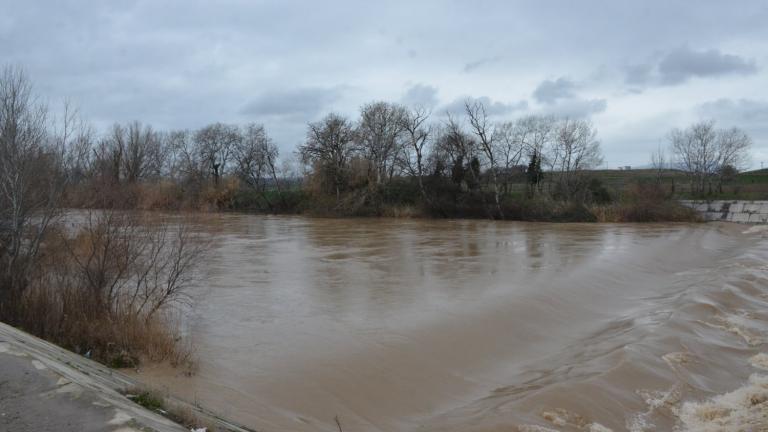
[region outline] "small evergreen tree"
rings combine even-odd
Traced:
[[[543,173],[541,167],[541,157],[538,152],[539,151],[534,151],[530,159],[526,172],[527,181],[530,188],[530,195],[533,196],[541,181],[543,177]]]

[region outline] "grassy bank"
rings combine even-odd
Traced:
[[[423,194],[415,178],[393,178],[388,183],[375,187],[363,183],[335,195],[314,187],[308,182],[294,182],[291,187],[273,188],[255,191],[231,177],[217,185],[208,184],[198,187],[169,182],[114,186],[107,191],[81,185],[67,192],[67,202],[70,207],[177,211],[228,211],[271,214],[298,214],[315,217],[473,218],[555,222],[633,222],[698,221],[696,214],[676,201],[686,193],[676,193],[672,177],[659,181],[649,176],[651,172],[594,171],[583,181],[584,187],[575,197],[567,198],[557,194],[552,185],[542,185],[532,193],[524,182],[510,183],[500,197],[499,206],[495,205],[493,193],[487,185],[472,189],[441,179],[426,179]]]

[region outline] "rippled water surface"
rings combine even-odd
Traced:
[[[198,229],[213,236],[214,251],[200,269],[206,277],[194,290],[198,299],[189,332],[197,348],[199,369],[193,377],[160,366],[141,371],[139,377],[260,431],[338,431],[337,418],[345,431],[519,431],[768,430],[768,289],[768,241],[760,228],[713,224],[679,225],[538,224],[504,222],[371,219],[346,220],[211,214],[198,221]]]

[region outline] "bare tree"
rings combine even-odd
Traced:
[[[541,180],[543,172],[541,168],[542,164],[546,165],[548,160],[555,158],[551,155],[558,153],[554,149],[556,145],[554,137],[557,120],[552,116],[529,116],[519,120],[519,127],[523,130],[527,131],[523,136],[523,145],[530,161],[535,159],[537,181],[532,190],[532,193],[541,188]]]
[[[553,151],[550,155],[550,162],[554,171],[558,177],[558,183],[561,192],[569,199],[574,197],[580,186],[581,174],[584,170],[599,166],[602,162],[602,158],[599,141],[597,139],[597,132],[589,121],[565,119],[559,122],[555,130]]]
[[[115,136],[122,136],[122,132],[116,133],[113,132],[112,137],[100,139],[93,149],[92,168],[92,172],[98,177],[98,181],[115,185],[120,183],[124,156],[124,148],[123,143],[111,138]],[[120,128],[116,124],[114,128]]]
[[[406,138],[402,160],[403,165],[410,175],[417,178],[420,192],[425,202],[429,202],[429,197],[426,191],[424,183],[426,147],[432,133],[432,127],[426,123],[430,115],[428,111],[422,108],[416,108],[405,113],[401,118],[402,128],[405,132]]]
[[[471,142],[471,138],[464,133],[453,117],[449,115],[447,120],[439,126],[436,136],[435,143],[432,149],[431,159],[436,171],[442,171],[440,167],[445,167],[448,171],[448,176],[454,184],[461,185],[465,178],[464,171],[466,162],[469,157],[470,151],[467,144]]]
[[[403,119],[407,114],[406,109],[402,106],[385,102],[375,102],[362,107],[360,123],[357,132],[359,147],[365,157],[370,163],[371,172],[369,176],[372,184],[379,185],[386,179],[391,178],[397,165],[396,161],[402,146],[401,140],[403,133]]]
[[[71,102],[65,100],[61,116],[54,120],[55,126],[54,135],[55,145],[59,154],[63,155],[63,164],[70,182],[79,182],[91,174],[91,158],[95,133],[92,127],[81,118],[79,111]]]
[[[499,162],[500,172],[502,179],[503,190],[505,194],[509,192],[509,186],[514,168],[520,164],[521,160],[525,153],[525,136],[526,130],[519,127],[517,122],[503,122],[496,129],[497,140],[499,144],[497,150],[499,154],[498,158]]]
[[[328,114],[323,120],[308,125],[307,142],[298,149],[304,163],[315,164],[315,170],[319,169],[325,177],[329,178],[336,195],[338,204],[340,197],[340,193],[345,184],[349,160],[354,151],[354,142],[355,132],[350,122],[345,118],[337,114]]]
[[[200,152],[196,149],[193,134],[187,130],[176,130],[165,134],[165,146],[168,157],[166,160],[168,164],[167,171],[172,178],[186,182],[195,183],[199,185],[205,177],[208,168],[202,163]]]
[[[42,240],[48,228],[58,213],[57,207],[66,181],[62,167],[62,156],[51,142],[46,126],[47,110],[45,106],[37,102],[32,92],[32,85],[22,70],[15,67],[8,67],[0,72],[0,317],[13,321],[13,305],[27,285],[29,276],[36,263]]]
[[[433,175],[442,176],[447,167],[452,183],[458,187],[454,191],[454,199],[458,199],[458,193],[465,188],[471,192],[475,192],[480,199],[483,209],[489,218],[493,218],[493,213],[487,206],[486,197],[481,188],[481,162],[482,152],[478,143],[471,134],[465,131],[462,124],[452,115],[447,114],[447,120],[436,130],[435,139],[428,159],[433,168]]]
[[[528,156],[535,154],[541,155],[546,159],[548,153],[552,153],[555,142],[555,129],[558,121],[552,116],[529,116],[517,120],[518,129],[520,130],[519,135]]]
[[[178,224],[167,221],[151,224],[143,223],[136,214],[106,210],[88,214],[76,247],[69,242],[69,253],[74,263],[75,286],[85,294],[78,297],[90,319],[106,316],[117,318],[123,315],[133,315],[148,321],[160,310],[173,303],[184,303],[190,299],[186,290],[195,276],[194,270],[209,245],[192,231],[188,222],[182,221]]]
[[[749,163],[749,151],[752,145],[752,141],[748,134],[739,128],[734,127],[729,129],[722,129],[718,131],[718,173],[725,166],[733,167],[737,171],[746,168]]]
[[[547,159],[547,154],[552,150],[554,126],[556,122],[555,118],[551,116],[543,116],[531,115],[512,121],[500,124],[496,130],[498,137],[499,166],[503,165],[504,189],[506,193],[512,172],[517,167],[523,167],[523,159],[535,160],[538,167],[543,159]]]
[[[226,174],[232,157],[232,153],[235,146],[242,138],[237,127],[220,123],[216,123],[207,126],[196,132],[194,138],[201,161],[205,166],[217,185],[220,179]]]
[[[663,148],[660,145],[659,148],[651,154],[651,167],[655,174],[657,183],[661,183],[663,178],[664,173],[668,166],[666,154]]]
[[[270,180],[275,187],[279,196],[282,196],[276,168],[279,152],[277,147],[268,136],[263,125],[252,124],[246,126],[243,131],[242,138],[234,148],[234,158],[237,164],[238,173],[242,180],[252,188],[261,194],[268,207],[273,208],[273,204],[267,195],[268,184]]]
[[[471,128],[477,138],[481,150],[488,162],[494,196],[494,200],[497,213],[502,220],[504,216],[500,203],[500,193],[498,185],[498,171],[496,142],[499,138],[494,125],[488,121],[486,110],[482,102],[476,101],[473,103],[468,100],[465,103],[465,110],[468,117]]]
[[[187,304],[192,300],[187,290],[196,278],[196,268],[202,260],[209,245],[194,232],[188,222],[183,221],[175,226],[165,222],[150,230],[143,238],[147,245],[130,278],[131,288],[125,297],[130,296],[130,302],[125,306],[131,311],[148,321],[159,311],[173,304]]]
[[[730,166],[737,169],[745,165],[748,158],[748,151],[751,145],[751,140],[749,136],[738,128],[723,130],[715,129],[715,121],[706,121],[693,124],[684,130],[674,129],[669,133],[669,138],[676,165],[689,176],[692,193],[703,193],[707,184],[711,187],[711,180],[721,172],[723,167]]]
[[[163,155],[160,137],[150,126],[143,126],[138,120],[130,123],[125,127],[114,127],[113,134],[119,134],[123,136],[113,138],[124,147],[122,165],[125,180],[129,183],[134,183],[149,178],[153,178],[159,175],[163,162]]]

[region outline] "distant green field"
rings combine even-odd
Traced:
[[[739,174],[738,178],[738,182],[742,184],[764,184],[768,183],[768,169],[762,169],[758,170],[744,172]]]
[[[721,192],[719,186],[715,185],[711,194],[707,194],[705,198],[718,199],[744,199],[759,200],[768,199],[768,168],[759,170],[747,171],[739,174],[733,179],[724,183]],[[591,172],[594,176],[602,181],[608,187],[618,194],[627,186],[640,181],[654,181],[658,175],[655,169],[636,169],[634,170],[595,170]],[[692,198],[689,182],[686,176],[682,171],[669,169],[662,172],[662,184],[669,188],[677,196],[681,198]]]

